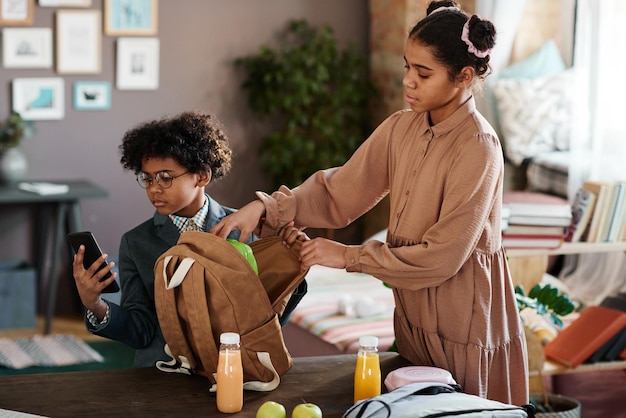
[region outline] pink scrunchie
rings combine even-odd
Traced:
[[[484,58],[490,54],[492,50],[490,48],[483,51],[479,51],[474,45],[469,38],[469,18],[464,25],[462,30],[461,39],[466,43],[468,47],[468,51],[474,55],[479,58]]]

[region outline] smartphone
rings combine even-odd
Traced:
[[[93,234],[88,231],[76,232],[67,235],[68,240],[75,254],[79,250],[80,245],[84,245],[85,249],[83,261],[84,268],[87,269],[103,254]],[[102,293],[114,293],[119,291],[120,289],[117,281],[114,281],[104,289]],[[109,272],[100,280],[103,281],[111,276],[111,272]],[[100,268],[106,267],[107,263],[104,261]]]

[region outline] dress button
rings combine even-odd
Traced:
[[[353,258],[350,259],[350,264],[354,264],[355,263],[355,259]]]

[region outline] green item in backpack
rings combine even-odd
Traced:
[[[258,268],[257,263],[252,250],[248,244],[238,241],[234,239],[227,239],[227,241],[233,245],[242,255],[250,265],[254,272],[258,275]]]

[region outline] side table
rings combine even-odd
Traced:
[[[42,181],[69,185],[69,191],[61,194],[43,195],[20,190],[16,185],[0,185],[0,205],[6,206],[29,205],[38,206],[39,216],[33,239],[37,241],[36,250],[37,268],[39,272],[38,289],[40,299],[45,297],[45,316],[44,333],[49,334],[55,310],[58,282],[57,263],[61,254],[61,249],[66,243],[66,234],[70,232],[79,231],[83,229],[80,200],[87,198],[105,198],[109,195],[107,191],[86,180],[29,180],[29,182]],[[51,261],[49,269],[45,269],[46,259],[49,255]],[[52,227],[52,236],[47,235]],[[48,284],[42,290],[42,283]]]

